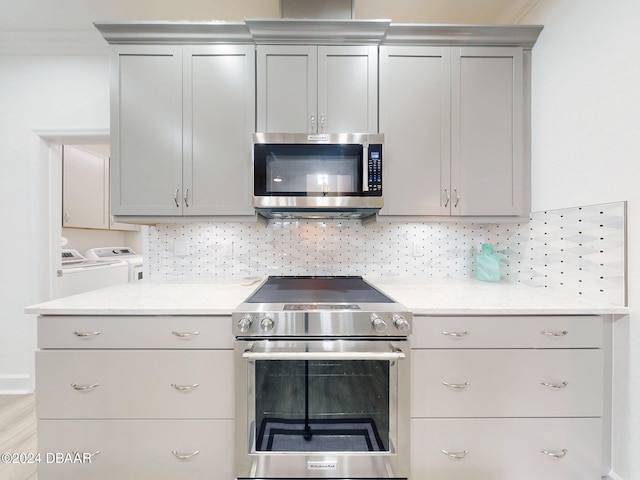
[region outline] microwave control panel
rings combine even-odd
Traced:
[[[377,196],[382,196],[382,144],[370,144],[368,150],[368,190],[370,195]]]

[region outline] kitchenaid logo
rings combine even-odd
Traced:
[[[326,134],[315,134],[311,135],[308,135],[308,141],[318,141],[322,142],[322,141],[326,142],[329,140],[329,136]]]
[[[337,460],[326,460],[324,461],[308,461],[308,470],[337,470]]]

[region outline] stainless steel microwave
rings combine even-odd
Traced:
[[[253,133],[253,205],[258,213],[268,218],[363,218],[376,214],[383,205],[383,134],[301,134]]]

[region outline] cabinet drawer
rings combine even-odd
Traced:
[[[74,350],[70,351],[47,350],[36,352],[37,403],[37,418],[233,418],[233,352],[224,350],[209,351],[199,350],[182,351],[164,350]]]
[[[101,453],[91,456],[91,462],[75,463],[48,463],[43,460],[38,469],[38,480],[111,480],[115,479],[132,480],[218,479],[232,480],[232,452],[233,420],[38,420],[38,448],[40,452],[55,452],[66,453],[75,452],[91,454],[99,451]],[[174,453],[185,456],[200,452],[190,458],[178,459]]]
[[[447,480],[575,480],[600,480],[602,464],[602,424],[600,419],[429,419],[411,420],[412,479]]]
[[[233,348],[231,316],[39,316],[38,321],[38,347],[42,349],[55,348],[79,349],[98,348],[155,348],[170,349]]]
[[[603,401],[603,362],[602,351],[598,349],[505,350],[412,350],[412,417],[448,417],[589,416],[598,417],[602,415]]]
[[[414,318],[412,337],[412,348],[572,348],[576,347],[597,348],[602,347],[603,335],[603,318],[598,316],[519,316],[427,317],[418,316]]]

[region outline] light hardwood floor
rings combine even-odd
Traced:
[[[0,454],[7,453],[37,454],[36,431],[35,402],[34,394],[29,395],[0,395]],[[37,467],[35,463],[28,464],[0,462],[0,480],[37,480]]]

